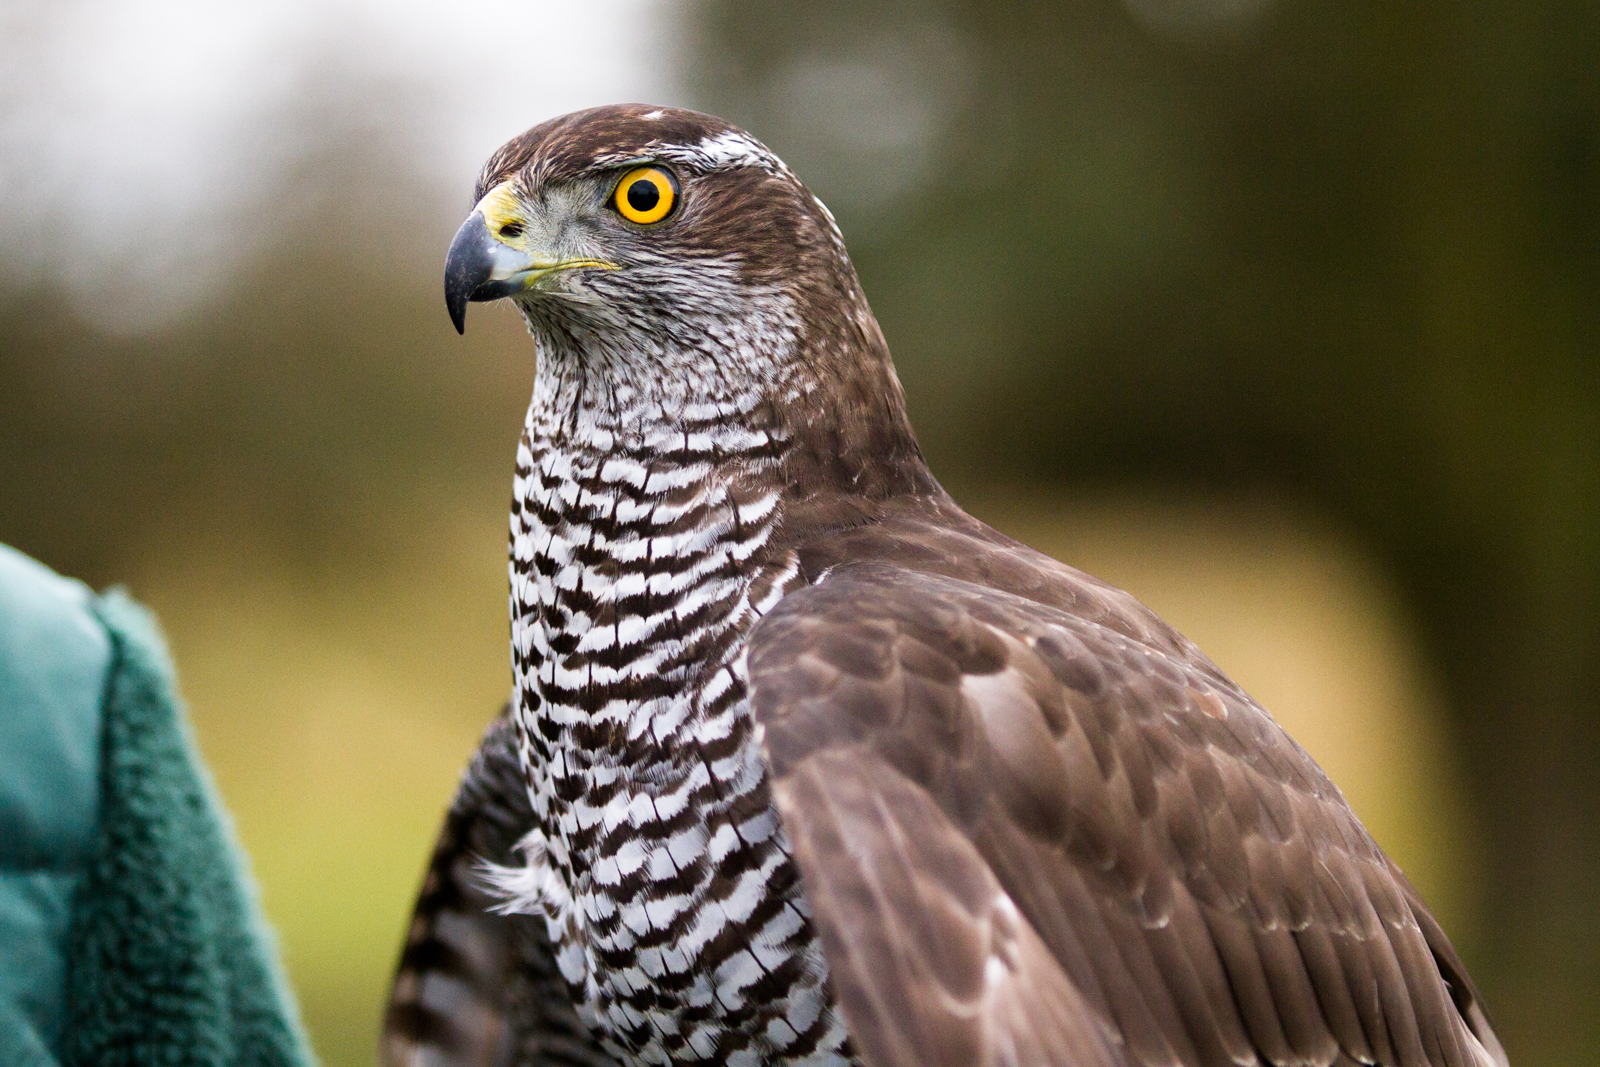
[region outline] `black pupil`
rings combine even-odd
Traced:
[[[654,182],[641,178],[630,184],[626,194],[628,204],[636,211],[643,213],[647,212],[656,207],[661,198],[660,190]]]

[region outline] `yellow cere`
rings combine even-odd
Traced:
[[[672,210],[676,197],[676,190],[669,175],[658,167],[645,166],[633,169],[624,175],[613,194],[613,203],[616,209],[625,219],[640,224],[650,224],[665,218]]]
[[[512,190],[511,183],[505,182],[491,189],[479,202],[476,209],[483,214],[490,233],[503,240],[515,237],[521,233],[524,223],[519,199]]]

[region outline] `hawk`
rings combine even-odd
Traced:
[[[628,104],[584,111],[539,124],[492,155],[446,259],[446,304],[459,331],[469,301],[511,298],[535,339],[538,372],[517,459],[510,523],[512,698],[465,775],[432,860],[394,983],[383,1045],[388,1064],[960,1065],[1505,1067],[1507,1060],[1457,954],[1406,878],[1365,831],[1333,783],[1258,704],[1176,631],[1128,594],[1013,541],[963,512],[924,465],[889,354],[832,216],[778,157],[740,128],[691,111]]]

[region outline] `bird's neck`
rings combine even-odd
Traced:
[[[855,374],[849,381],[770,379],[743,392],[712,390],[704,383],[751,377],[714,378],[685,363],[676,381],[643,368],[630,375],[560,355],[542,361],[519,452],[512,515],[512,605],[518,688],[526,697],[542,693],[544,715],[582,752],[631,750],[633,737],[665,735],[646,692],[665,698],[730,658],[741,636],[789,589],[804,581],[797,537],[818,535],[825,526],[869,521],[878,503],[897,494],[938,491],[916,449],[886,356],[878,374]],[[743,683],[731,678],[727,700]]]
[[[511,520],[511,594],[513,657],[519,712],[530,746],[528,768],[536,780],[536,807],[558,794],[578,804],[600,766],[625,779],[664,775],[663,767],[693,756],[706,731],[726,738],[747,726],[736,714],[744,683],[731,666],[740,635],[785,592],[797,572],[772,552],[782,501],[781,465],[791,442],[751,404],[730,397],[685,402],[630,383],[627,389],[599,387],[592,377],[547,364],[542,368],[519,450]]]
[[[636,461],[687,480],[766,482],[784,498],[830,492],[879,499],[899,494],[935,491],[910,425],[900,385],[876,325],[868,321],[872,333],[830,338],[824,347],[769,329],[724,339],[718,346],[686,345],[640,352],[598,346],[581,350],[541,342],[539,364],[527,421],[527,441],[539,451]]]

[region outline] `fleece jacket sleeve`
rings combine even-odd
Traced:
[[[111,640],[112,660],[103,709],[102,790],[96,846],[73,906],[67,973],[67,1020],[62,1059],[68,1065],[158,1064],[187,1067],[298,1067],[310,1061],[292,1002],[250,887],[251,881],[211,784],[201,769],[174,690],[172,669],[153,619],[134,602],[114,593],[97,601],[96,612]]]
[[[0,1064],[39,1067],[166,1065],[173,1067],[310,1067],[312,1060],[243,859],[218,796],[201,764],[176,694],[171,663],[151,615],[119,593],[101,597],[0,545]]]

